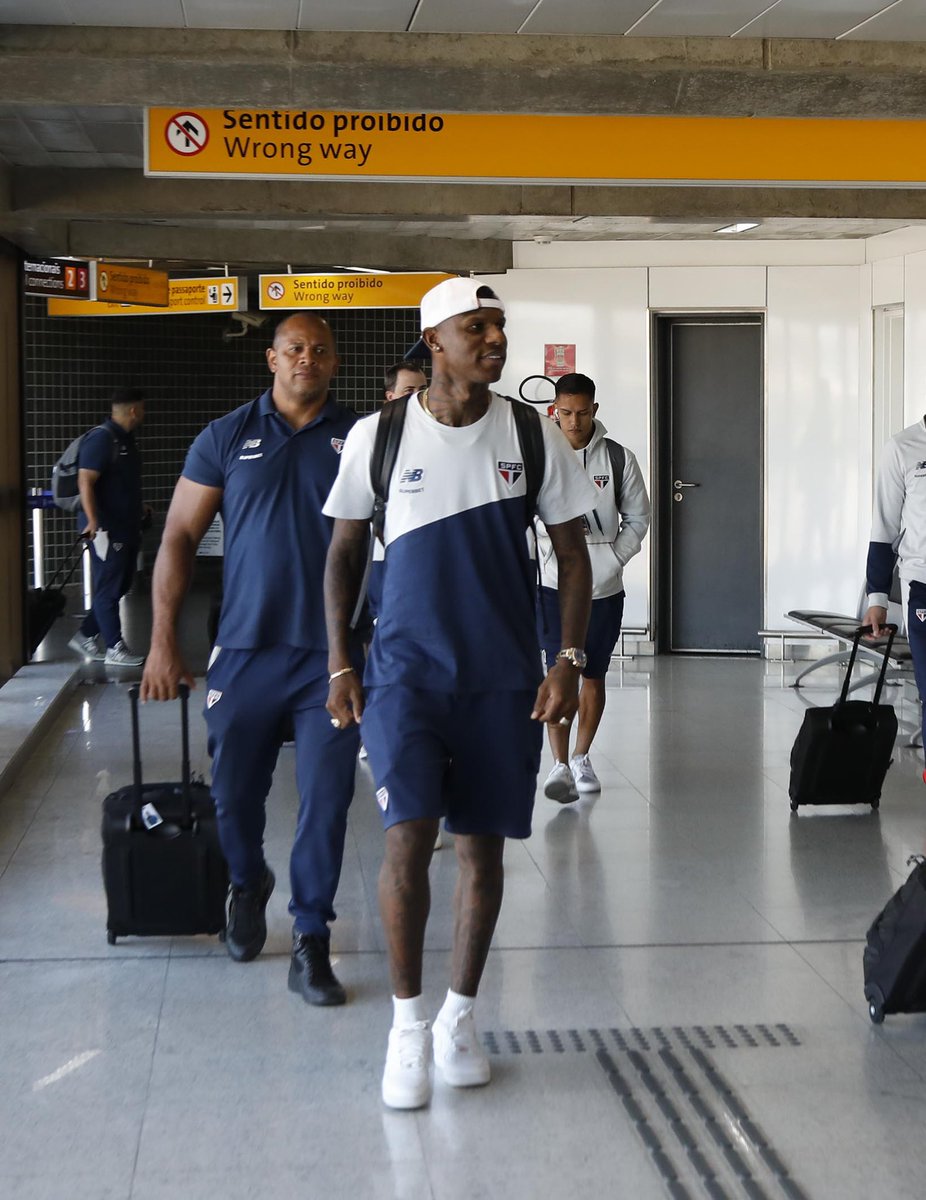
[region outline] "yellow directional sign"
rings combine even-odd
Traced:
[[[291,179],[439,180],[460,182],[712,184],[728,182],[744,185],[903,183],[926,185],[926,121],[919,119],[574,115],[274,109],[160,107],[146,109],[145,174],[207,178]]]
[[[348,308],[417,307],[425,292],[451,276],[437,273],[342,274],[288,274],[260,276],[260,309]]]
[[[246,286],[239,287],[240,280],[235,277],[209,277],[205,278],[169,280],[168,301],[167,306],[148,306],[86,301],[77,301],[49,298],[48,316],[123,316],[234,312],[239,309],[239,293],[246,302]]]
[[[157,306],[167,306],[169,299],[168,274],[164,271],[113,263],[99,262],[94,264],[96,271],[96,299],[102,301]]]

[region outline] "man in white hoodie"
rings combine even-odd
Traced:
[[[578,730],[574,753],[568,756],[572,723],[547,725],[554,765],[544,785],[544,795],[563,804],[576,800],[579,793],[600,792],[600,783],[588,756],[603,714],[606,700],[605,677],[620,631],[624,604],[623,567],[639,551],[650,523],[651,507],[640,469],[632,452],[605,437],[606,428],[596,417],[595,384],[587,375],[572,373],[557,379],[554,416],[576,454],[578,461],[598,490],[598,504],[583,518],[593,577],[593,602],[586,643],[588,662],[582,673],[578,712]],[[548,668],[553,663],[560,644],[557,559],[546,531],[538,522],[538,550],[542,583],[538,608],[538,630]]]

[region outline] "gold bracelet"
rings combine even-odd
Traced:
[[[354,666],[348,666],[337,671],[329,675],[329,684],[341,676],[355,671]]]

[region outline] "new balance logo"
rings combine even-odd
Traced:
[[[424,470],[421,468],[408,468],[401,473],[400,482],[404,484],[420,482],[423,476]]]
[[[604,489],[610,481],[610,475],[596,475],[592,478],[595,484],[599,489]]]
[[[244,450],[255,449],[261,445],[261,438],[256,438],[254,439],[246,439],[243,443],[241,448]]]
[[[222,697],[223,691],[213,689],[208,692],[206,703],[207,709],[211,709]]]
[[[498,461],[497,466],[500,475],[509,488],[512,488],[520,478],[524,470],[522,462],[516,462]]]

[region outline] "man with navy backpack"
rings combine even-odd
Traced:
[[[145,395],[136,388],[121,388],[112,394],[111,415],[103,424],[87,432],[80,441],[77,482],[79,493],[78,528],[89,544],[93,591],[91,607],[77,633],[68,641],[71,649],[86,658],[115,666],[136,667],[144,663],[144,656],[133,654],[123,641],[119,610],[120,599],[129,591],[134,575],[144,519],[141,483],[141,461],[133,433],[142,423],[145,411]]]
[[[596,417],[595,383],[585,374],[571,373],[557,379],[554,417],[575,453],[578,463],[596,487],[596,502],[583,518],[593,577],[593,598],[586,645],[588,661],[582,672],[579,697],[577,738],[573,755],[569,755],[571,726],[550,725],[548,731],[554,764],[543,788],[546,796],[563,804],[576,800],[579,793],[600,792],[600,783],[588,755],[603,715],[606,700],[605,677],[620,632],[624,606],[623,567],[639,551],[650,523],[650,503],[637,460],[631,451],[606,437],[606,426]],[[538,551],[542,580],[537,624],[548,668],[554,662],[559,643],[558,565],[554,547],[545,528],[538,526]]]
[[[491,288],[477,279],[453,278],[432,288],[421,300],[422,346],[432,359],[432,385],[355,425],[346,442],[339,474],[323,511],[336,519],[325,575],[332,725],[344,735],[361,721],[387,837],[378,891],[392,978],[393,1016],[382,1083],[382,1101],[391,1108],[418,1109],[430,1101],[432,1060],[444,1083],[457,1088],[487,1084],[491,1067],[476,1033],[472,1009],[502,901],[504,839],[529,837],[544,722],[568,720],[574,711],[592,583],[580,517],[594,502],[594,491],[558,430],[527,407],[492,392],[506,361],[505,307]],[[459,871],[455,900],[450,990],[432,1027],[422,990],[423,945],[429,906],[428,868],[441,816],[453,836]],[[380,613],[362,685],[349,654],[348,629],[362,578],[371,518],[378,512],[376,473],[381,427],[401,432],[386,489],[384,536],[386,569]],[[524,535],[535,502],[560,559],[563,649],[544,681],[533,620],[536,580]],[[540,480],[532,473],[542,455]]]

